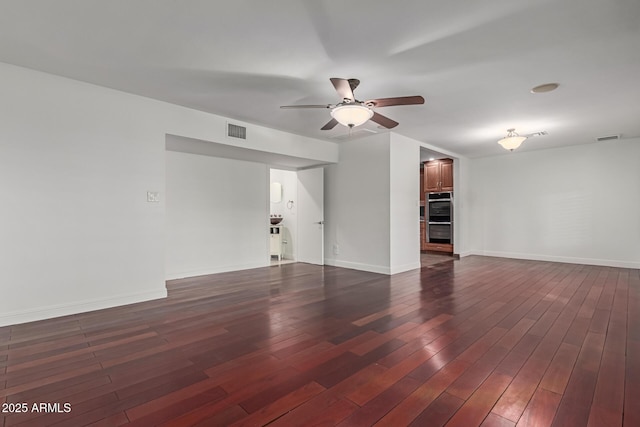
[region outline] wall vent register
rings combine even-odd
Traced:
[[[246,127],[241,126],[228,123],[227,126],[227,136],[240,139],[246,139]]]

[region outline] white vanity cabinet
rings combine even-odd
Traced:
[[[277,256],[278,260],[282,260],[282,252],[283,248],[282,241],[282,235],[283,227],[280,225],[270,225],[270,256]]]

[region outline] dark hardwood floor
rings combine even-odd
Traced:
[[[439,263],[444,262],[451,262],[455,260],[453,254],[448,254],[432,252],[421,252],[421,266],[424,267],[432,266]]]
[[[4,328],[0,328],[0,400],[3,410],[0,426],[94,425],[177,426],[291,426],[328,425],[351,426],[640,426],[640,270],[478,257],[466,257],[390,277],[340,268],[293,264],[168,282],[168,299]]]

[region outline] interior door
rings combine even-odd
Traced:
[[[324,208],[323,203],[324,193],[323,176],[324,168],[315,168],[313,169],[301,170],[297,171],[298,183],[298,261],[320,265],[324,265]]]

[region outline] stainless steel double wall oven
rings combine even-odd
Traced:
[[[453,244],[453,192],[439,192],[437,193],[427,193],[427,235],[429,243],[438,243]]]

